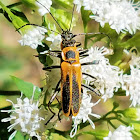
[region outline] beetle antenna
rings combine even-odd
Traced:
[[[75,4],[73,4],[73,8],[71,21],[70,23],[69,32],[71,29],[71,27],[73,19],[74,12],[75,6]]]
[[[38,1],[36,0],[36,2],[37,2],[46,9],[47,9],[47,10],[54,20],[62,31],[63,31],[62,27],[60,25],[53,15],[52,14],[48,8]]]
[[[29,25],[37,26],[38,27],[44,28],[44,27],[35,24],[26,24],[20,27],[20,28],[16,29],[16,31],[19,31],[22,28]],[[61,34],[59,32],[50,29],[47,29],[47,30],[49,30],[58,34]],[[46,29],[46,28],[45,28]]]
[[[105,33],[99,32],[95,33],[83,33],[75,34],[74,37],[76,36],[83,35],[93,35],[102,34],[108,37],[108,38],[111,42],[111,39],[109,35]]]

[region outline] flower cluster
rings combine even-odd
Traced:
[[[134,129],[129,126],[128,127],[121,125],[112,133],[110,130],[108,135],[106,138],[105,136],[103,140],[133,140],[132,135],[130,131]]]
[[[11,125],[8,127],[8,131],[9,133],[12,129],[16,129],[15,130],[11,135],[9,138],[9,140],[12,140],[14,136],[15,136],[17,131],[20,130],[23,134],[27,134],[31,137],[35,136],[39,140],[41,140],[41,136],[45,129],[45,117],[46,113],[43,108],[39,109],[38,107],[39,103],[39,101],[35,102],[33,102],[33,97],[32,99],[28,99],[27,97],[22,100],[21,98],[17,98],[17,102],[15,105],[11,100],[7,100],[12,103],[13,107],[13,109],[11,110],[2,110],[2,112],[6,112],[11,113],[9,118],[6,118],[2,119],[2,122],[6,122],[10,121]]]
[[[45,37],[45,33],[48,31],[44,28],[42,27],[37,27],[39,26],[35,27],[31,27],[31,29],[30,29],[24,34],[23,35],[21,40],[19,40],[19,42],[21,45],[22,46],[28,45],[29,46],[34,49],[36,49],[38,45],[43,45],[42,42],[42,41]]]
[[[19,40],[19,44],[20,42],[21,46],[25,46],[25,45],[29,46],[34,49],[36,49],[38,46],[39,45],[43,46],[42,41],[45,37],[45,34],[47,31],[48,30],[43,27],[36,26],[38,27],[32,27],[24,34],[23,35],[21,40]],[[49,34],[49,37],[46,37],[47,42],[48,41],[50,41],[53,43],[50,45],[50,49],[51,47],[55,48],[56,46],[59,47],[61,42],[61,35],[59,34],[57,34],[53,32],[54,33]],[[55,25],[54,26],[55,28]]]
[[[129,65],[133,66],[135,68],[140,69],[140,56],[139,56],[135,54],[131,54],[131,61],[130,59]],[[130,55],[130,52],[129,53]]]
[[[46,38],[47,41],[51,41],[53,43],[50,45],[50,49],[52,46],[52,48],[59,47],[60,49],[61,39],[61,35],[60,34],[56,35],[57,34],[53,33],[49,35],[50,36]]]
[[[135,66],[130,65],[131,72],[130,75],[125,74],[124,76],[123,74],[123,82],[122,89],[126,90],[126,96],[130,95],[130,100],[132,100],[131,106],[135,106],[134,107],[137,105],[140,105],[140,85],[139,87],[140,83],[140,69],[133,67]]]
[[[53,48],[54,49],[58,49],[59,51],[61,42],[62,41],[61,36],[61,35],[56,32],[57,30],[55,24],[54,25],[50,25],[49,23],[48,27],[51,31],[52,28],[54,30],[48,35],[50,36],[46,37],[46,40],[52,42],[51,46],[50,44],[50,49]]]
[[[100,118],[100,115],[99,115],[92,113],[92,107],[96,105],[101,101],[99,99],[96,103],[92,103],[91,100],[92,99],[90,94],[89,96],[86,92],[86,90],[84,90],[83,97],[82,96],[82,101],[78,115],[74,117],[73,115],[72,118],[73,122],[74,120],[73,129],[71,130],[70,137],[74,137],[77,131],[77,127],[79,123],[80,124],[82,121],[82,119],[84,124],[87,120],[88,120],[91,125],[94,130],[95,128],[95,126],[91,119],[90,120],[89,115],[94,116],[92,117]]]
[[[82,67],[82,71],[91,75],[95,77],[95,79],[89,78],[91,77],[85,76],[83,77],[86,82],[88,85],[93,83],[93,81],[97,91],[98,89],[103,96],[102,97],[104,100],[105,102],[108,98],[112,98],[114,94],[115,91],[116,93],[121,86],[122,76],[122,71],[120,71],[118,67],[110,65],[109,60],[103,56],[109,53],[109,51],[105,48],[104,47],[100,48],[96,47],[94,48],[89,49],[88,55],[86,58],[82,59],[81,58],[81,63],[84,62],[93,62],[96,60],[98,63],[90,65],[86,66],[88,65]]]
[[[36,26],[38,27],[33,27],[29,28],[26,32],[25,30],[24,33],[21,33],[22,35],[21,41],[20,39],[19,42],[21,45],[22,46],[27,46],[25,45],[32,47],[30,48],[36,49],[38,45],[39,45],[43,46],[42,41],[45,37],[45,34],[47,31],[48,30],[43,27],[42,27]],[[50,0],[39,0],[35,2],[35,3],[38,8],[38,12],[39,12],[41,16],[45,15],[45,14],[50,12],[50,8],[52,4],[52,1]],[[49,34],[49,37],[46,38],[47,41],[51,41],[52,43],[53,44],[49,47],[54,46],[59,46],[61,41],[61,35],[59,34],[57,34],[53,32],[54,33]],[[51,30],[50,25],[47,26],[49,26],[48,29]],[[56,30],[55,24],[54,26],[54,30]]]
[[[140,82],[140,58],[138,54],[137,56],[134,52],[133,54],[131,49],[130,51],[124,50],[124,51],[126,55],[126,59],[127,57],[129,58],[129,62],[128,63],[130,66],[130,74],[124,74],[122,77],[123,81],[122,79],[122,89],[126,91],[126,96],[129,96],[130,94],[130,100],[132,100],[132,102],[130,106],[132,106],[136,107],[136,105],[140,105],[140,86],[139,88]]]
[[[79,13],[81,6],[84,6],[84,9],[87,10],[91,10],[93,14],[93,15],[90,16],[90,18],[94,19],[98,22],[99,22],[102,27],[104,27],[105,23],[108,23],[112,29],[115,29],[118,34],[121,32],[127,31],[131,34],[135,33],[137,29],[140,29],[140,14],[139,3],[134,3],[133,0],[112,0],[111,1],[107,0],[74,0],[74,4],[78,5],[77,6],[77,10]]]
[[[108,98],[112,98],[115,92],[117,92],[119,88],[121,88],[126,91],[126,96],[129,96],[130,94],[130,100],[132,100],[131,106],[133,106],[140,105],[140,86],[139,88],[140,82],[140,57],[131,54],[131,58],[130,63],[129,61],[130,67],[130,74],[123,74],[123,71],[120,71],[119,67],[110,65],[109,60],[110,59],[105,58],[104,54],[105,55],[109,54],[109,52],[106,48],[102,47],[103,48],[94,47],[96,48],[90,48],[88,52],[88,56],[82,59],[81,58],[81,63],[90,62],[94,63],[93,64],[84,66],[82,68],[82,72],[87,73],[92,76],[95,77],[94,79],[88,76],[83,76],[84,81],[89,85],[94,85],[98,91],[102,94],[102,97],[101,97],[105,102]],[[129,53],[128,53],[127,51],[128,55],[130,55]]]

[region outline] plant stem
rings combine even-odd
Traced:
[[[117,118],[117,120],[124,124],[128,126],[129,124],[121,119],[119,118]]]
[[[5,95],[11,96],[16,95],[20,95],[22,93],[19,91],[6,91],[0,90],[0,95],[4,95],[7,96]]]
[[[109,120],[108,123],[115,129],[116,129],[115,125]]]

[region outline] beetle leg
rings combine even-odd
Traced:
[[[90,90],[96,94],[96,95],[101,96],[100,92],[99,94],[97,90],[96,92],[95,89],[90,86],[83,84],[81,84],[82,86]]]
[[[58,114],[58,118],[61,123],[60,113],[62,110],[62,108],[60,108]]]
[[[86,54],[84,55],[80,55],[80,59],[82,59],[90,55]]]
[[[95,60],[91,62],[82,63],[81,66],[90,65],[99,64],[99,60]]]
[[[85,54],[90,50],[87,49],[85,50],[79,50],[79,54],[80,58],[81,59],[86,57],[90,55],[89,54]]]
[[[55,51],[48,51],[50,52],[46,53],[45,54],[55,57],[61,58],[61,52],[57,51],[59,52]]]
[[[58,68],[62,68],[61,67],[60,65],[55,65],[53,66],[47,66],[42,69],[45,70],[49,70]]]
[[[79,54],[80,56],[88,52],[90,50],[87,49],[85,50],[79,50]]]
[[[57,97],[55,96],[59,93],[60,89],[59,86],[61,81],[60,79],[56,86],[54,94],[52,95],[50,101],[49,99],[48,108],[53,115],[52,116],[47,122],[45,125],[47,125],[51,119],[55,116],[56,113],[52,111],[52,108],[51,110],[50,106],[54,100],[56,98],[59,104],[60,104],[60,103]],[[58,116],[59,121],[60,120],[60,116]]]
[[[59,92],[60,90],[59,86],[61,81],[61,79],[60,79],[56,86],[54,93],[51,97],[51,99],[49,101],[48,105],[52,105],[51,104],[54,100],[56,98],[59,104],[60,104],[60,103],[56,96]]]
[[[63,51],[59,50],[49,50],[49,52],[61,53]]]
[[[53,115],[51,116],[54,116],[50,118],[52,118],[55,116],[56,113],[52,111],[52,108],[51,110],[50,106],[54,100],[56,98],[59,104],[60,104],[60,103],[57,97],[55,96],[59,93],[60,89],[60,88],[51,96],[51,100],[50,98],[48,105],[48,108]],[[58,116],[59,121],[60,119],[60,117]],[[49,119],[49,121],[50,120],[52,119]]]
[[[47,50],[49,51],[40,52],[40,54],[38,55],[34,55],[35,57],[39,57],[39,55],[44,55],[42,54],[46,55],[49,55],[55,57],[57,57],[61,59],[61,52],[63,51],[55,50],[50,51],[52,50]]]
[[[51,97],[49,101],[48,106],[48,107],[51,112],[50,106],[54,100],[55,99],[57,99],[57,100],[60,105],[60,101],[59,103],[58,98],[56,97],[60,90],[60,89],[59,87],[58,91],[55,92]]]
[[[51,117],[45,124],[46,126],[51,120],[51,118],[52,120],[55,115],[55,112]]]
[[[77,47],[81,46],[81,42],[75,42],[79,44],[76,44],[76,48]]]
[[[97,80],[95,77],[87,73],[82,72],[84,73],[81,74],[86,75],[96,80]]]

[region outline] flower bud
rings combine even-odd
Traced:
[[[125,109],[123,112],[123,115],[127,118],[131,119],[132,120],[140,120],[140,108],[127,108],[129,109]]]

